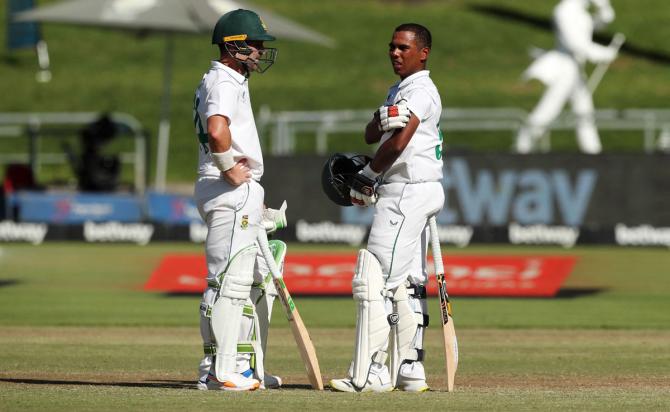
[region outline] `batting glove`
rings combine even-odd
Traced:
[[[265,208],[263,212],[262,223],[265,230],[267,234],[272,234],[278,230],[287,227],[287,221],[286,214],[287,204],[285,200],[279,209]]]
[[[376,177],[381,173],[374,172],[368,164],[357,174],[353,176],[350,186],[350,195],[352,204],[354,204],[362,207],[366,207],[376,203],[377,201],[376,189],[377,183]]]
[[[410,109],[403,103],[397,103],[396,105],[388,106],[382,106],[378,109],[380,121],[379,126],[380,130],[386,132],[391,130],[405,127],[409,121],[410,117]]]

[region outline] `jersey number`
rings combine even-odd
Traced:
[[[209,153],[208,136],[205,132],[199,115],[197,109],[199,105],[200,101],[199,97],[196,96],[194,100],[193,119],[195,127],[195,131],[198,137],[198,139],[202,149],[204,150],[205,154]]]
[[[441,130],[438,122],[437,129],[438,127],[438,133],[440,142],[439,144],[435,146],[435,155],[437,160],[441,160],[442,159],[443,151],[442,153],[443,134]]]

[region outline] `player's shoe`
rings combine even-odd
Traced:
[[[270,374],[266,372],[264,375],[264,379],[260,382],[260,389],[276,389],[280,388],[282,384],[282,380],[279,376],[275,376]],[[251,368],[241,373],[242,375],[248,378],[252,378],[255,371]]]
[[[222,379],[218,379],[213,375],[209,373],[206,384],[207,390],[241,391],[252,391],[258,389],[261,383],[257,380],[252,378],[248,378],[238,373],[226,373]]]
[[[207,378],[200,378],[197,382],[196,386],[198,390],[208,390],[207,383]]]
[[[330,381],[330,386],[333,390],[341,392],[390,392],[394,389],[390,381],[383,381],[376,376],[372,375],[373,379],[368,381],[363,388],[357,388],[349,378],[341,379],[334,379]]]
[[[412,379],[401,376],[399,376],[397,382],[396,389],[409,392],[425,392],[431,390],[424,379]]]
[[[424,368],[422,362],[414,362],[410,364],[403,364],[401,367],[397,378],[396,389],[411,392],[426,392],[430,389],[426,382]]]

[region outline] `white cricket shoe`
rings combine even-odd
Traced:
[[[391,385],[391,377],[386,367],[384,367],[374,372],[368,373],[368,380],[362,388],[357,388],[351,380],[352,379],[334,379],[330,381],[330,387],[339,392],[391,392],[393,389],[393,385]]]
[[[390,382],[386,384],[382,384],[378,383],[374,384],[370,384],[369,382],[362,388],[358,388],[353,385],[351,379],[346,378],[344,379],[334,379],[330,381],[330,385],[333,390],[341,392],[390,392],[394,390]]]
[[[403,391],[414,392],[424,392],[430,390],[430,389],[426,382],[424,368],[422,362],[414,362],[401,365],[397,379],[396,388]]]
[[[244,377],[242,374],[236,373],[226,373],[222,379],[218,379],[213,375],[209,373],[206,384],[207,390],[241,391],[252,391],[258,389],[260,386],[260,382],[256,379]]]
[[[413,392],[425,392],[430,390],[430,388],[427,384],[425,380],[421,379],[422,380],[416,379],[410,379],[399,376],[397,382],[396,389],[404,391]]]
[[[272,375],[268,373],[264,373],[264,379],[260,381],[260,389],[278,389],[282,384],[282,379],[278,376]],[[255,370],[250,368],[240,373],[245,377],[250,378],[254,376]]]
[[[198,390],[204,390],[202,391],[208,390],[207,383],[207,379],[205,378],[200,378],[197,382],[196,386]]]

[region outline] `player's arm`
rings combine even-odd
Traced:
[[[377,110],[373,115],[373,117],[367,125],[365,131],[365,140],[367,144],[371,144],[378,143],[385,132],[380,129],[380,122],[379,111]]]
[[[377,180],[379,175],[390,167],[405,149],[412,138],[420,123],[419,119],[416,115],[411,114],[407,123],[403,128],[396,129],[392,136],[380,145],[372,161],[368,164],[357,174],[352,177],[350,195],[352,204],[354,204],[365,207],[375,203],[377,199],[376,190]]]
[[[417,129],[420,123],[419,119],[416,115],[411,114],[409,121],[405,127],[400,129],[396,129],[393,135],[380,146],[370,164],[370,167],[374,172],[381,173],[387,170],[401,154],[407,146]]]
[[[238,186],[250,180],[251,176],[250,170],[246,164],[246,160],[235,162],[233,158],[232,149],[232,138],[229,126],[230,121],[227,117],[220,115],[215,115],[208,117],[207,122],[208,142],[210,147],[212,159],[214,163],[221,171],[221,176],[230,184],[234,186]]]

